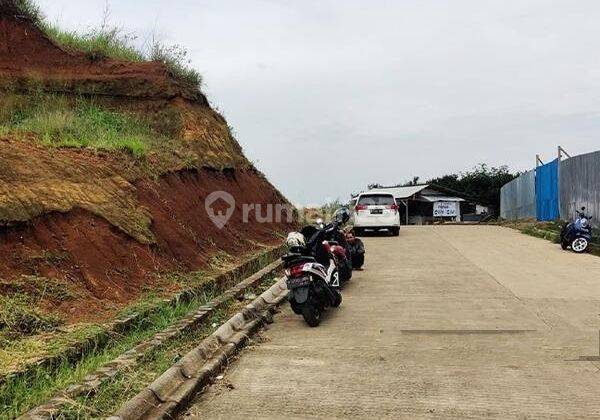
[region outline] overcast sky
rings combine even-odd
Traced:
[[[224,113],[248,156],[290,200],[298,204],[318,203],[335,198],[344,198],[372,183],[395,184],[419,175],[422,179],[470,168],[481,162],[524,170],[533,166],[537,152],[546,160],[554,158],[558,143],[573,155],[600,149],[600,0],[399,0],[395,1],[353,0],[230,0],[108,0],[111,22],[138,34],[141,40],[153,33],[165,41],[187,47],[194,66],[204,75],[204,90],[212,104]],[[39,0],[47,18],[71,29],[85,30],[101,22],[106,0]]]

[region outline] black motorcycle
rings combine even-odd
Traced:
[[[585,207],[582,207],[580,212],[577,212],[577,216],[576,220],[563,226],[560,236],[562,249],[565,250],[569,248],[576,253],[583,253],[587,251],[592,240],[592,227],[590,221],[592,217],[585,214]]]
[[[287,244],[290,251],[282,257],[285,270],[287,287],[289,291],[288,299],[292,309],[297,314],[301,314],[309,326],[314,327],[319,325],[323,311],[328,307],[338,307],[342,301],[342,297],[334,285],[339,284],[339,276],[335,257],[324,239],[325,231],[317,230],[307,242],[304,235],[298,232],[293,232],[288,235]]]
[[[309,225],[304,227],[301,232],[305,237],[307,241],[318,232],[322,233],[321,239],[327,243],[322,248],[321,243],[315,244],[314,252],[318,262],[327,266],[327,255],[330,250],[334,255],[339,274],[339,284],[334,284],[340,287],[352,278],[352,269],[351,248],[342,229],[344,225],[348,222],[350,215],[349,211],[344,208],[340,208],[334,213],[332,222],[326,225],[323,223],[322,219],[317,219],[316,225]],[[324,253],[324,247],[328,249]]]

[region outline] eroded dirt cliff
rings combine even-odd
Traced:
[[[16,134],[0,130],[0,292],[8,295],[29,276],[60,281],[70,286],[78,298],[66,299],[45,296],[40,304],[47,310],[59,313],[68,321],[98,319],[136,299],[152,288],[164,290],[175,287],[157,273],[198,270],[205,267],[212,256],[221,252],[239,256],[281,240],[281,234],[291,226],[289,222],[257,223],[252,213],[247,222],[243,220],[241,206],[245,203],[272,205],[288,203],[285,199],[247,160],[223,117],[212,109],[202,92],[182,85],[172,77],[164,64],[157,62],[136,63],[89,56],[62,48],[49,39],[34,23],[3,1],[0,5],[0,83],[3,109],[33,92],[64,96],[67,101],[82,97],[104,108],[145,118],[157,132],[157,142],[144,157],[138,157],[126,152],[57,147],[46,144],[34,133]],[[220,190],[228,192],[235,198],[236,208],[230,221],[221,230],[211,222],[204,207],[204,200],[209,193]]]

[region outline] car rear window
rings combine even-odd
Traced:
[[[360,205],[391,205],[395,204],[393,196],[388,194],[374,194],[370,195],[362,195],[357,203]]]

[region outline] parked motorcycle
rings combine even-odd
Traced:
[[[297,314],[301,314],[309,326],[314,327],[319,325],[323,311],[328,307],[338,307],[342,301],[342,297],[339,291],[334,287],[334,283],[339,283],[339,278],[337,268],[332,251],[327,245],[318,246],[319,243],[323,243],[323,231],[317,230],[307,243],[304,235],[298,232],[293,232],[288,235],[287,242],[290,252],[282,257],[285,270],[287,287],[289,291],[288,299],[292,309]],[[315,250],[325,254],[329,261],[324,265],[318,262],[315,254]]]
[[[322,241],[315,244],[314,253],[318,262],[326,266],[328,265],[328,253],[333,253],[335,265],[338,267],[339,278],[334,281],[335,287],[340,287],[352,278],[352,263],[350,251],[350,247],[342,228],[348,221],[350,217],[349,210],[342,208],[334,213],[333,220],[330,224],[325,225],[321,219],[317,219],[316,225],[309,225],[303,228],[301,231],[307,241],[319,231],[322,232]]]
[[[566,250],[569,246],[573,252],[580,253],[586,252],[592,239],[592,227],[590,221],[592,217],[585,214],[585,207],[581,207],[581,211],[577,212],[577,217],[575,221],[567,224],[562,228],[560,237],[562,250]]]

